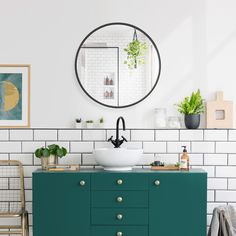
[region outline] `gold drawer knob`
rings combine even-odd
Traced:
[[[80,181],[80,186],[85,186],[86,182],[83,180]]]
[[[117,197],[117,202],[119,202],[119,203],[123,201],[123,198],[121,197]]]
[[[123,236],[123,233],[121,232],[117,232],[116,236]]]
[[[155,180],[154,184],[157,186],[161,185],[160,184],[160,181],[159,180]]]
[[[122,220],[123,216],[122,214],[117,214],[117,218],[118,220]]]
[[[118,179],[117,182],[118,185],[122,185],[123,184],[123,180],[122,179]]]

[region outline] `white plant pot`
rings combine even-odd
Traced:
[[[82,122],[78,123],[75,123],[75,127],[79,129],[83,128],[82,127]]]
[[[86,123],[86,127],[90,129],[94,127],[94,124],[92,123]]]

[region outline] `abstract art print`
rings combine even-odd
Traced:
[[[30,65],[0,65],[0,127],[29,127],[30,125]]]

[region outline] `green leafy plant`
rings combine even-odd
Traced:
[[[178,104],[176,104],[178,108],[178,111],[183,114],[187,115],[191,115],[204,113],[204,101],[201,96],[200,91],[198,88],[197,92],[192,92],[191,96],[189,97],[185,97],[183,101]]]
[[[66,155],[67,153],[67,149],[63,147],[59,147],[58,145],[54,144],[52,144],[45,148],[43,147],[37,149],[36,148],[35,155],[37,158],[45,157],[49,157],[50,155],[54,155],[60,157],[60,158]]]
[[[141,42],[137,39],[134,40],[128,44],[127,48],[124,49],[124,50],[127,54],[127,60],[124,61],[124,64],[127,64],[129,69],[136,69],[137,67],[137,65],[141,65],[145,64],[145,60],[144,58],[145,52],[146,52],[148,48],[147,43],[143,42],[143,43]]]
[[[99,123],[104,123],[104,118],[102,116],[99,120]]]
[[[77,123],[82,123],[82,119],[80,118],[78,119],[77,117],[76,122]]]
[[[47,148],[42,147],[37,149],[36,148],[35,155],[37,158],[45,157],[49,157],[50,155],[50,150]]]
[[[66,155],[67,153],[67,149],[63,147],[60,147],[60,146],[56,144],[51,144],[53,145],[49,145],[48,148],[51,156],[52,155],[57,156],[61,158],[62,157]]]
[[[181,164],[180,162],[176,162],[175,167],[176,167],[180,168]]]
[[[94,123],[94,121],[92,120],[87,120],[86,123]]]

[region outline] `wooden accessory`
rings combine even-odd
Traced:
[[[209,128],[233,128],[233,102],[231,101],[224,101],[223,98],[223,93],[224,92],[220,91],[216,93],[216,100],[214,101],[210,101],[206,102],[206,127]]]
[[[80,165],[76,164],[72,164],[68,165],[48,165],[48,169],[46,170],[54,172],[67,171],[78,171],[80,169]]]
[[[153,166],[152,165],[151,170],[180,170],[180,168],[179,167],[171,166]]]

